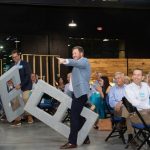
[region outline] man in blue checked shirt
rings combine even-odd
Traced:
[[[109,104],[114,110],[115,115],[117,116],[121,116],[123,117],[127,111],[125,111],[125,107],[123,107],[122,102],[122,98],[125,97],[125,90],[124,77],[124,73],[120,72],[116,72],[115,75],[114,80],[115,78],[115,84],[116,82],[115,86],[114,86],[110,89],[109,96]],[[126,121],[127,126],[128,138],[128,142],[133,136],[133,129],[131,125],[130,119],[127,116]]]

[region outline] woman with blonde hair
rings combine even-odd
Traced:
[[[127,85],[131,83],[131,80],[129,76],[124,76],[124,84]]]

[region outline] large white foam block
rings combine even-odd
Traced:
[[[18,68],[15,66],[14,66],[5,73],[0,77],[0,95],[4,110],[8,121],[10,122],[17,118],[19,116],[24,113],[24,103],[21,96],[21,90],[16,90],[14,87],[15,85],[20,84],[20,77]],[[17,102],[18,106],[17,104],[14,108],[14,103],[16,103]]]
[[[26,102],[25,110],[52,128],[67,138],[68,138],[70,131],[70,127],[63,123],[62,124],[62,120],[64,117],[68,108],[71,108],[71,105],[72,99],[68,96],[59,90],[58,90],[54,87],[41,80],[39,80],[29,99],[27,103]],[[77,140],[77,144],[80,145],[84,142],[85,139],[96,120],[98,116],[99,115],[95,113],[87,108],[84,107],[83,111],[81,113],[82,116],[86,118],[86,121],[83,126],[79,132]],[[38,107],[36,106],[38,105],[40,101],[42,96],[45,93],[52,97],[58,101],[60,102],[60,104],[56,112],[53,116],[44,111]]]

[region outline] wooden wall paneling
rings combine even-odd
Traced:
[[[149,72],[150,72],[150,59],[128,59],[128,67],[129,65],[128,72],[129,76],[133,75],[132,74],[132,71],[136,68],[144,69],[143,70],[145,75],[146,74]]]
[[[105,75],[108,76],[111,81],[112,81],[113,77],[114,77],[114,73],[118,71],[122,72],[126,74],[127,74],[127,60],[125,59],[89,59],[89,61],[91,65],[91,69],[92,73],[91,78],[94,79],[94,73],[97,71],[101,73],[103,74],[101,75]]]

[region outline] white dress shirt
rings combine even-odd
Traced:
[[[129,102],[139,110],[146,109],[150,109],[150,87],[145,83],[143,82],[142,81],[140,86],[135,84],[136,83],[132,83],[126,86],[125,89],[126,98],[127,98]]]

